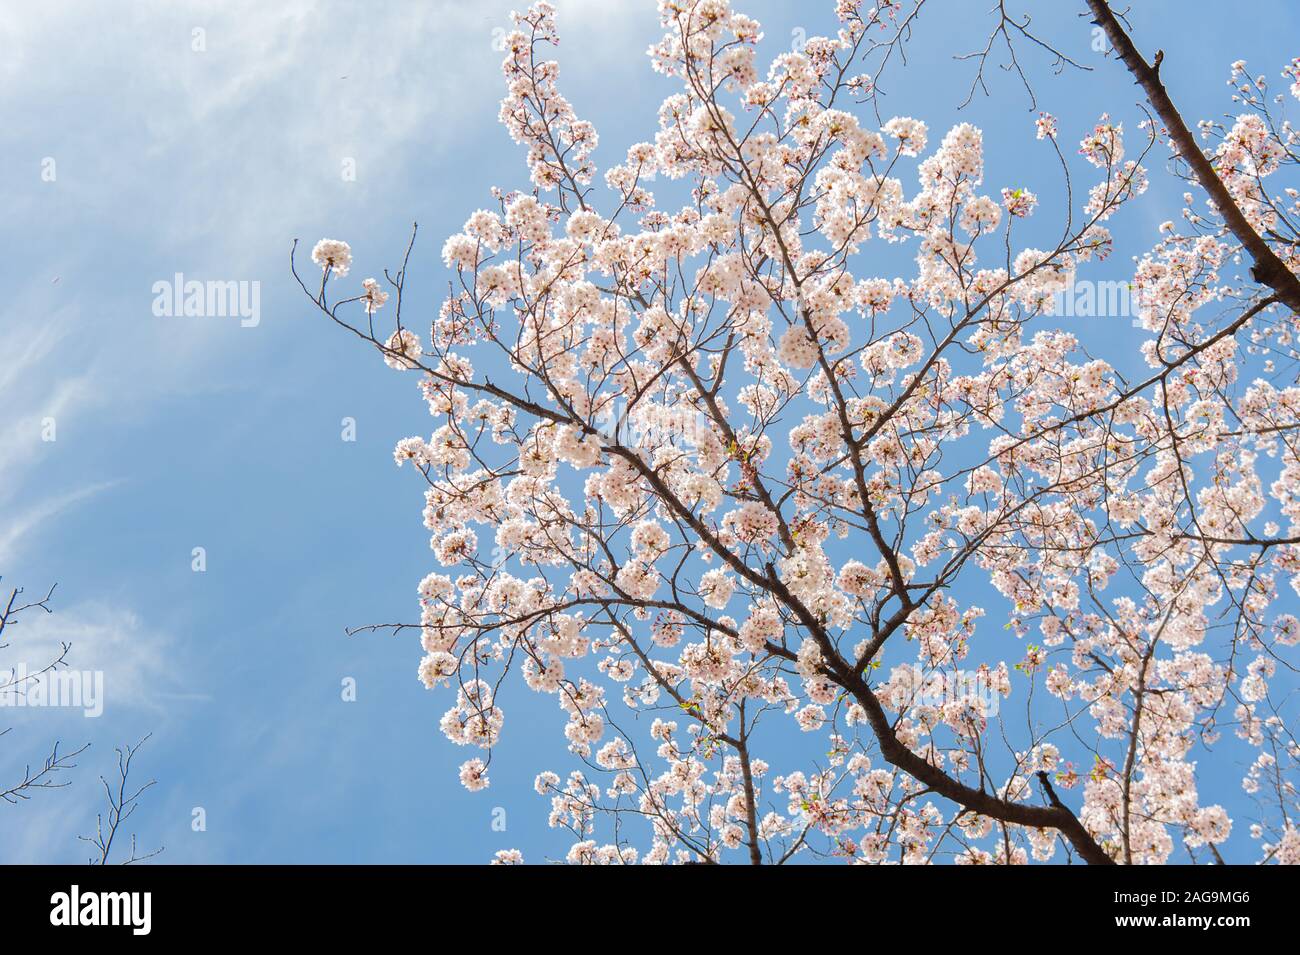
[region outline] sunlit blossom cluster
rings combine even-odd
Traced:
[[[1245,838],[1266,861],[1300,862],[1295,771],[1300,756],[1276,685],[1300,643],[1300,385],[1269,373],[1272,353],[1294,358],[1294,323],[1240,276],[1239,247],[1210,207],[1162,230],[1131,274],[1147,376],[1124,375],[1052,319],[1055,297],[1110,252],[1112,223],[1148,189],[1144,157],[1160,140],[1102,114],[1066,163],[1076,204],[1067,227],[1037,231],[1038,199],[1006,170],[987,170],[981,130],[852,110],[850,69],[872,31],[899,29],[896,4],[836,3],[839,32],[760,61],[761,26],[722,0],[661,0],[662,39],[648,51],[653,68],[674,81],[653,134],[597,175],[595,131],[559,93],[554,10],[544,2],[519,15],[506,43],[501,121],[525,151],[532,189],[498,192],[441,246],[453,287],[425,336],[403,327],[375,339],[389,367],[416,371],[434,430],[399,442],[394,459],[419,471],[435,570],[419,586],[420,682],[456,700],[440,722],[449,741],[479,751],[458,772],[468,790],[483,790],[513,693],[553,696],[573,766],[536,777],[552,826],[573,836],[560,857],[577,864],[781,860],[812,853],[857,862],[1004,864],[1079,858],[1159,864]],[[1300,246],[1285,237],[1296,196],[1263,183],[1295,168],[1295,140],[1259,107],[1207,132],[1210,156],[1234,199],[1292,270],[1300,269]],[[1236,822],[1199,792],[1205,768],[1231,772],[1224,737],[1250,751],[1244,787],[1260,803],[1260,822]],[[759,754],[780,721],[816,740],[803,765],[771,766]],[[1066,130],[1045,112],[1023,135],[1051,164]],[[915,265],[904,274],[879,276],[866,249],[903,244]],[[312,260],[338,278],[352,265],[347,244],[323,239]],[[974,693],[933,700],[914,690],[937,676]],[[361,304],[371,316],[389,296],[367,279]],[[1300,97],[1299,59],[1285,70]]]

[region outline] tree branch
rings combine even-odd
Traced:
[[[1158,53],[1155,66],[1149,65],[1139,52],[1105,0],[1086,0],[1097,25],[1101,27],[1122,61],[1141,87],[1167,130],[1180,156],[1186,161],[1224,219],[1225,224],[1253,259],[1252,278],[1276,291],[1279,299],[1294,312],[1300,313],[1300,282],[1252,226],[1203,152],[1166,91],[1159,77],[1159,65],[1164,57]]]

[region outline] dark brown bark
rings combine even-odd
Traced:
[[[1159,77],[1159,66],[1164,57],[1158,53],[1154,67],[1143,58],[1105,0],[1086,0],[1095,22],[1105,33],[1111,45],[1143,91],[1168,132],[1180,156],[1190,167],[1201,187],[1209,194],[1228,228],[1255,262],[1250,274],[1256,281],[1273,289],[1281,301],[1294,312],[1300,313],[1300,280],[1287,267],[1249,222],[1218,175],[1170,98]]]
[[[1059,800],[1049,783],[1044,788],[1051,805],[1046,807],[1023,804],[1000,798],[992,793],[975,789],[958,781],[914,752],[899,740],[880,702],[859,677],[852,688],[853,696],[866,712],[868,721],[879,743],[881,755],[890,763],[906,772],[939,794],[969,809],[999,821],[1038,828],[1055,828],[1072,844],[1083,860],[1090,864],[1113,865],[1114,861],[1096,841],[1070,809]]]

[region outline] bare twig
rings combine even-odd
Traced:
[[[113,846],[119,832],[138,807],[139,799],[144,792],[157,783],[152,779],[134,790],[130,789],[129,778],[132,761],[136,753],[150,737],[151,733],[135,744],[117,748],[118,762],[118,776],[111,786],[107,779],[101,777],[108,805],[107,814],[97,814],[96,833],[92,836],[79,836],[81,840],[91,844],[99,855],[88,860],[93,865],[109,865]],[[138,851],[135,833],[130,835],[130,847],[127,856],[120,864],[127,865],[149,859],[164,851],[162,846],[142,854]]]

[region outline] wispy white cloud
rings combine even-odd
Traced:
[[[7,411],[0,425],[0,503],[12,495],[16,485],[10,473],[24,471],[41,452],[43,423],[46,418],[55,418],[88,399],[91,391],[83,375],[55,372],[58,365],[57,346],[69,335],[70,327],[54,318],[34,327],[12,324],[0,336],[0,352],[7,357],[0,365],[0,404]]]
[[[27,252],[26,276],[13,279],[0,310],[0,573],[18,579],[29,559],[42,556],[42,530],[104,492],[163,469],[179,449],[151,444],[150,422],[185,398],[241,387],[263,390],[303,386],[302,379],[262,380],[249,356],[293,348],[297,329],[273,316],[255,331],[202,321],[172,325],[150,314],[151,283],[179,271],[194,279],[263,279],[265,308],[274,308],[273,282],[287,282],[288,242],[305,229],[384,218],[428,200],[395,183],[430,182],[453,192],[481,143],[518,154],[518,182],[524,182],[523,156],[494,119],[503,90],[497,41],[511,27],[507,12],[528,0],[363,3],[358,0],[143,0],[129,4],[65,0],[56,4],[16,4],[0,18],[0,106],[6,117],[5,139],[30,161],[29,172],[0,179],[7,221],[0,233]],[[70,666],[105,673],[106,719],[95,721],[95,753],[69,792],[26,805],[16,830],[0,805],[0,855],[5,861],[75,859],[77,820],[94,818],[95,780],[120,733],[139,725],[167,727],[186,739],[193,664],[206,649],[151,622],[168,615],[147,593],[93,592],[86,581],[52,616],[31,615],[0,663],[44,659],[64,641],[71,643]],[[231,728],[214,736],[235,753],[264,734],[263,753],[202,800],[265,805],[268,780],[288,761],[329,768],[309,797],[323,818],[333,797],[365,783],[349,757],[372,728],[359,723],[345,747],[323,737],[310,686],[286,706],[229,695],[221,712]],[[564,88],[582,112],[606,92],[593,78],[648,71],[641,52],[654,6],[636,0],[558,0]],[[0,761],[41,757],[40,747],[64,730],[68,739],[87,739],[80,715],[12,712],[0,726],[22,723],[22,747],[0,747]],[[79,436],[131,439],[100,459],[79,452]],[[37,165],[44,156],[57,161],[57,181],[41,182]],[[188,809],[187,779],[175,779],[174,808]],[[222,855],[221,840],[240,841],[215,829],[203,851]],[[58,442],[41,441],[42,420],[55,418]],[[356,182],[341,179],[344,158],[357,161]],[[268,715],[288,720],[271,734]]]
[[[449,147],[485,85],[463,83],[472,63],[492,61],[490,25],[474,7],[455,3],[371,5],[361,14],[348,3],[233,1],[221,4],[156,0],[123,6],[73,0],[61,4],[22,4],[0,19],[0,105],[7,117],[7,138],[20,137],[33,162],[30,176],[5,177],[0,187],[8,221],[32,223],[57,215],[60,240],[38,274],[8,290],[0,324],[0,497],[9,523],[0,533],[0,569],[7,569],[40,525],[122,475],[101,473],[89,485],[77,472],[47,470],[53,447],[43,436],[43,422],[52,418],[61,439],[148,418],[171,396],[230,387],[215,357],[253,341],[211,321],[168,326],[150,313],[151,282],[180,273],[218,279],[276,277],[284,270],[289,237],[331,205],[354,202],[371,180],[413,159],[402,143],[435,126],[449,130]],[[50,104],[76,103],[76,123],[50,124]],[[40,181],[35,160],[45,154],[56,161],[56,181]],[[355,158],[360,171],[356,182],[341,181],[342,158]],[[472,36],[478,43],[445,42],[449,36]],[[104,271],[113,259],[129,269]]]
[[[118,710],[148,710],[155,714],[174,713],[178,701],[197,701],[204,698],[185,689],[173,665],[177,644],[171,634],[147,626],[137,613],[126,608],[90,600],[57,607],[53,613],[28,612],[12,630],[6,630],[5,671],[22,664],[31,673],[58,657],[63,644],[71,646],[65,662],[74,671],[103,673],[104,715],[111,717]],[[31,712],[48,722],[47,713],[17,707],[4,710],[6,723],[13,723]]]
[[[19,545],[31,532],[73,506],[113,486],[120,482],[100,482],[57,495],[38,498],[34,504],[16,511],[16,514],[0,532],[0,567],[11,567],[16,563]]]
[[[22,541],[41,526],[73,506],[110,487],[115,481],[86,481],[76,473],[52,475],[39,483],[34,476],[57,442],[59,423],[103,401],[105,396],[94,387],[88,375],[70,363],[68,345],[73,325],[57,313],[41,323],[8,324],[0,336],[0,352],[8,359],[0,364],[0,406],[6,410],[0,425],[0,505],[4,505],[6,520],[0,527],[0,572],[10,572]]]

